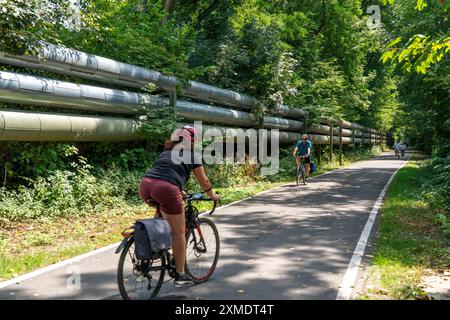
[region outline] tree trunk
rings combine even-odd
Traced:
[[[164,3],[163,9],[165,12],[165,14],[162,20],[162,26],[164,26],[170,18],[171,12],[172,14],[175,5],[175,1],[177,0],[166,0]]]
[[[220,4],[220,0],[214,0],[203,12],[199,14],[196,25],[196,29],[199,29],[202,21],[209,17],[219,6]]]

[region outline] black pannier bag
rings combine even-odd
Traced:
[[[149,219],[137,220],[135,224],[134,237],[136,258],[140,260],[149,260],[161,258],[162,251],[169,249],[171,247],[172,243],[171,231],[169,223],[165,220],[161,218]]]

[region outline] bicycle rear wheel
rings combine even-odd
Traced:
[[[165,265],[166,265],[164,257],[157,260],[139,260],[135,257],[134,238],[131,238],[125,246],[120,255],[117,275],[119,290],[121,295],[124,300],[148,300],[155,299],[159,292],[164,279],[165,269]]]
[[[206,218],[200,218],[197,226],[189,231],[187,236],[186,264],[185,269],[186,273],[192,277],[196,283],[206,282],[211,276],[215,270],[219,258],[220,246],[220,241],[217,228],[213,222]]]

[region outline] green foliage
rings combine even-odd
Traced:
[[[30,186],[21,186],[15,191],[0,188],[0,202],[1,206],[0,217],[15,220],[42,218],[51,218],[74,215],[86,215],[98,213],[108,208],[112,208],[123,205],[128,201],[137,200],[137,185],[141,176],[141,172],[133,172],[112,168],[107,171],[101,170],[94,176],[91,167],[81,158],[70,170],[57,170],[45,177],[39,177],[35,180],[30,180]]]
[[[106,209],[124,205],[128,202],[139,201],[137,186],[141,177],[148,169],[157,157],[158,153],[154,151],[149,151],[140,146],[125,148],[113,143],[97,144],[99,143],[73,145],[67,144],[29,143],[25,153],[17,152],[11,152],[17,148],[17,143],[1,144],[3,148],[8,147],[5,178],[4,186],[0,188],[0,217],[12,220],[20,220],[28,218],[51,218],[64,216],[96,214]],[[89,162],[84,155],[89,155]]]
[[[65,45],[121,61],[160,71],[169,75],[176,75],[179,79],[189,80],[195,78],[205,70],[192,68],[187,64],[196,36],[192,25],[188,24],[176,25],[173,21],[162,26],[161,22],[164,14],[163,7],[161,1],[123,0],[112,1],[106,0],[82,0],[81,5],[82,28],[75,30],[66,29],[61,35]]]
[[[414,67],[415,72],[425,74],[428,69],[433,65],[441,61],[450,50],[450,37],[440,38],[442,39],[433,40],[428,37],[421,35],[415,35],[400,49],[394,46],[401,41],[401,36],[386,46],[386,50],[380,59],[385,63],[390,60],[403,64],[402,69],[410,73]]]
[[[423,185],[423,196],[430,205],[437,212],[435,217],[436,221],[441,225],[445,233],[450,237],[450,220],[449,222],[450,214],[450,153],[445,157],[433,157],[426,167],[427,175],[427,180]]]
[[[385,63],[389,61],[401,65],[403,72],[415,72],[424,74],[433,67],[440,64],[444,60],[448,59],[448,53],[450,50],[450,38],[448,34],[450,23],[448,16],[450,5],[449,1],[430,1],[418,0],[414,8],[414,2],[404,3],[397,3],[393,0],[382,0],[383,5],[388,3],[393,4],[392,13],[396,18],[393,22],[396,38],[389,42],[385,47],[384,52],[380,59]],[[407,20],[412,25],[407,28],[402,28]]]
[[[59,42],[57,33],[64,28],[66,23],[71,15],[69,1],[61,0],[50,0],[46,1],[36,0],[0,0],[0,35],[0,51],[14,52],[19,54],[36,52],[39,47],[39,41]]]
[[[149,148],[154,151],[161,149],[165,140],[169,138],[175,129],[178,127],[177,122],[181,120],[175,113],[173,107],[150,110],[144,118],[145,120],[139,129],[149,142]]]
[[[385,50],[380,59],[387,61],[394,61],[393,66],[398,66],[396,73],[400,75],[398,83],[399,102],[398,109],[392,131],[397,138],[409,140],[409,144],[429,154],[435,152],[447,142],[450,136],[450,125],[448,116],[450,111],[450,79],[448,71],[450,66],[448,58],[450,21],[448,13],[450,2],[430,1],[417,2],[413,1],[388,1],[392,4],[383,9],[383,21],[388,32],[385,42]]]

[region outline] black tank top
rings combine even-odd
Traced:
[[[145,177],[153,178],[163,180],[171,183],[178,186],[181,190],[185,184],[188,180],[193,169],[202,166],[201,157],[197,154],[193,152],[187,157],[188,161],[183,161],[183,153],[178,156],[174,155],[175,159],[175,164],[172,158],[172,150],[164,150],[159,156],[154,165],[152,169],[148,171]]]

